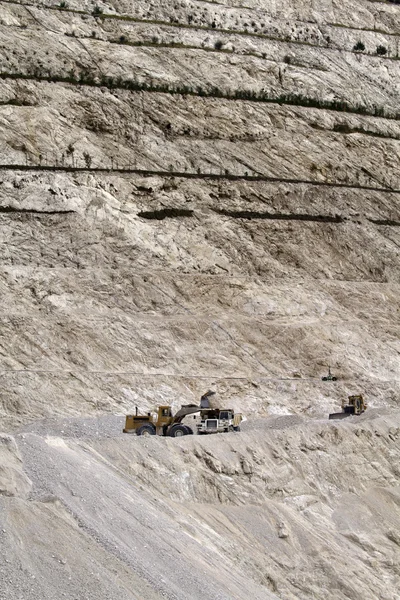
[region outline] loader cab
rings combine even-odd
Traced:
[[[349,403],[349,404],[353,409],[353,414],[359,415],[364,412],[367,406],[365,401],[363,395],[359,394],[360,395],[353,395],[348,397]]]
[[[157,421],[157,426],[162,426],[167,425],[171,423],[173,417],[171,407],[169,406],[159,406],[158,410]]]

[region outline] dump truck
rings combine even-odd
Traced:
[[[150,412],[145,415],[139,415],[137,406],[135,410],[135,415],[126,415],[124,433],[132,433],[141,436],[155,435],[177,437],[185,435],[193,434],[193,430],[188,426],[183,424],[182,421],[187,415],[200,412],[201,408],[196,405],[191,404],[187,405],[182,405],[181,409],[173,416],[171,406],[158,406],[157,415],[155,419]]]
[[[362,394],[354,395],[348,396],[347,402],[345,399],[342,402],[342,412],[334,413],[329,414],[329,419],[342,419],[354,415],[359,415],[363,413],[366,409],[367,405]]]
[[[197,434],[205,434],[227,432],[240,431],[240,423],[242,422],[243,418],[242,414],[238,413],[234,413],[233,409],[225,409],[203,408],[200,412],[200,422],[197,423]]]

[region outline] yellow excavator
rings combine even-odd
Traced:
[[[348,396],[348,399],[342,401],[342,412],[334,413],[329,414],[329,419],[341,419],[355,415],[359,415],[363,413],[367,408],[367,404],[364,399],[363,395],[360,394]]]

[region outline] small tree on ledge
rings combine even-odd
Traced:
[[[94,17],[98,17],[102,15],[103,13],[102,9],[97,5],[93,8],[92,14]]]
[[[362,52],[365,51],[365,45],[362,41],[359,41],[354,45],[353,49],[354,51],[358,51]]]
[[[88,152],[84,152],[83,155],[83,159],[84,157],[85,164],[88,169],[90,169],[92,163],[92,159],[91,155]]]
[[[66,153],[69,156],[71,156],[72,164],[73,168],[74,166],[74,155],[75,149],[72,143],[70,143],[67,148]]]

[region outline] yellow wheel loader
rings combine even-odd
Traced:
[[[135,433],[140,436],[149,435],[155,435],[177,437],[185,435],[193,434],[193,430],[188,426],[183,424],[182,421],[187,415],[200,412],[200,407],[192,404],[187,405],[183,405],[179,411],[173,416],[171,406],[158,406],[157,417],[154,419],[150,412],[145,415],[139,415],[136,407],[136,415],[127,415],[125,423],[124,433]]]
[[[342,419],[354,415],[359,415],[363,413],[366,409],[367,405],[362,394],[358,395],[352,395],[348,397],[348,401],[344,400],[342,402],[342,412],[329,414],[329,419]]]

